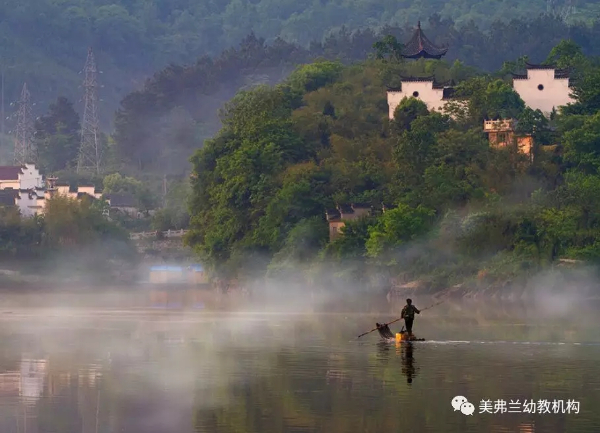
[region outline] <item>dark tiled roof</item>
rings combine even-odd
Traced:
[[[537,70],[547,70],[556,69],[556,66],[552,65],[533,64],[528,62],[526,62],[526,69]]]
[[[372,208],[372,205],[368,203],[352,203],[352,205],[351,205],[353,209],[368,209]]]
[[[446,89],[454,85],[454,80],[449,80],[445,82],[436,82],[434,76],[422,77],[405,77],[401,76],[401,81],[406,83],[411,82],[432,82],[432,89]],[[387,86],[387,92],[401,92],[403,87],[393,87]]]
[[[350,214],[354,213],[354,211],[350,205],[348,204],[339,204],[338,207],[339,212],[343,214]]]
[[[554,70],[554,79],[566,79],[570,78],[570,72],[571,72],[568,68],[562,69],[558,69],[554,66],[548,65],[536,65],[526,64],[526,70]],[[511,73],[513,79],[520,80],[527,79],[529,75],[525,74],[521,74]]]
[[[0,190],[0,206],[14,206],[16,203],[15,199],[19,197],[19,191],[15,189],[9,188],[7,189]]]
[[[511,73],[513,80],[523,80],[528,78],[527,74],[519,74]]]
[[[84,192],[78,192],[77,194],[77,198],[80,199],[84,197],[89,197],[87,198],[95,199],[95,197],[94,196]]]
[[[328,221],[339,220],[341,216],[338,210],[336,209],[327,209],[326,212],[326,216]]]
[[[137,201],[133,195],[126,193],[118,193],[116,194],[108,194],[107,197],[110,203],[110,207],[137,207]]]
[[[18,180],[18,176],[23,173],[22,168],[21,166],[0,166],[0,179],[3,180]]]
[[[424,58],[430,58],[439,59],[446,54],[448,47],[439,47],[433,44],[425,35],[421,29],[420,22],[419,20],[417,28],[411,39],[406,43],[402,52],[402,56],[406,58],[410,58],[414,59],[423,57]]]
[[[456,90],[452,87],[447,87],[443,89],[443,95],[442,99],[444,100],[451,99],[453,98],[456,92]]]
[[[406,76],[401,76],[401,81],[404,82],[435,82],[435,79],[433,75],[431,76],[422,77]]]

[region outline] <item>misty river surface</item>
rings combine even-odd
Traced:
[[[400,432],[600,432],[600,338],[595,313],[530,318],[518,312],[511,321],[498,314],[499,307],[489,307],[490,313],[470,307],[454,309],[441,306],[416,318],[414,332],[428,341],[408,344],[382,343],[376,331],[357,340],[357,335],[372,328],[376,321],[390,321],[396,312],[293,314],[244,313],[111,311],[78,309],[64,310],[14,310],[0,315],[0,432],[5,433],[117,433],[162,433]],[[453,409],[450,401],[459,394],[475,406],[471,417]],[[539,414],[540,400],[549,401],[549,413]],[[555,410],[552,401],[562,400],[563,407]],[[400,322],[390,326],[394,332],[400,328]]]

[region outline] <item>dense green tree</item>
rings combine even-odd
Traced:
[[[195,247],[207,264],[224,272],[244,276],[251,265],[253,275],[284,275],[335,286],[335,281],[354,281],[368,286],[371,276],[388,276],[401,273],[425,280],[436,287],[470,281],[477,285],[500,284],[508,278],[518,279],[561,258],[598,259],[597,203],[592,199],[599,184],[595,131],[597,113],[556,112],[549,120],[541,112],[527,108],[508,82],[493,76],[464,74],[458,83],[452,116],[429,110],[415,98],[404,99],[389,122],[384,97],[387,64],[373,60],[339,69],[323,61],[300,69],[280,85],[241,92],[225,108],[222,131],[193,156],[191,222],[188,243]],[[517,118],[517,134],[531,134],[535,144],[532,156],[523,154],[516,146],[491,147],[481,128],[484,118]],[[325,211],[338,205],[365,202],[372,206],[373,215],[346,222],[341,235],[323,246],[326,230]],[[455,73],[442,62],[422,61],[397,66],[446,78]],[[595,73],[595,67],[589,64],[582,70],[583,80]],[[379,213],[383,201],[386,212]],[[553,55],[563,52],[559,46]]]
[[[48,113],[35,121],[35,142],[37,149],[39,163],[43,169],[50,173],[69,168],[73,168],[76,164],[80,142],[80,128],[79,116],[75,110],[72,103],[65,97],[59,97],[54,103],[50,104]]]

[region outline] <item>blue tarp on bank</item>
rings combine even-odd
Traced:
[[[183,271],[183,267],[179,266],[152,266],[150,271],[158,271],[177,272],[181,272]]]
[[[152,271],[156,271],[177,272],[183,272],[186,268],[187,267],[179,266],[178,266],[156,265],[158,266],[153,266],[149,269]],[[202,272],[203,270],[203,266],[199,264],[196,264],[189,266],[189,270],[190,269],[196,272]]]

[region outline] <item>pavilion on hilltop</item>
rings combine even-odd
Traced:
[[[416,29],[412,37],[404,46],[401,54],[403,58],[412,59],[424,58],[431,59],[440,59],[448,52],[448,47],[441,47],[434,44],[427,38],[421,28],[420,20]]]

